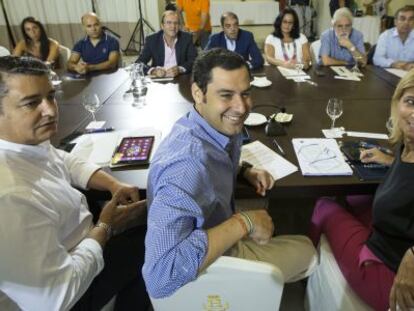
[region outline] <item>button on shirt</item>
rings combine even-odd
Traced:
[[[408,62],[414,62],[414,32],[412,29],[404,43],[399,36],[396,28],[392,28],[382,33],[379,37],[374,56],[373,60],[375,65],[383,67],[391,67],[392,63],[399,61]]]
[[[321,38],[321,46],[319,54],[319,59],[322,56],[327,56],[339,60],[345,61],[349,64],[354,64],[355,62],[351,53],[348,49],[339,45],[339,42],[334,30],[331,28],[322,33]],[[352,29],[349,39],[360,53],[365,53],[365,49],[364,44],[363,37],[362,33],[355,29]],[[320,59],[320,64],[322,64],[321,61]]]
[[[101,39],[94,47],[88,36],[81,40],[76,43],[73,49],[74,52],[79,53],[83,61],[89,64],[98,64],[107,61],[109,58],[110,53],[115,51],[119,53],[119,44],[117,40],[111,36],[104,33]]]
[[[148,229],[146,239],[145,263],[143,269],[143,274],[150,296],[156,298],[165,297],[173,294],[176,290],[197,277],[198,270],[205,258],[208,247],[207,235],[205,230],[216,226],[232,216],[234,208],[233,191],[237,173],[240,155],[241,139],[240,135],[230,138],[218,132],[213,128],[201,117],[196,110],[192,109],[187,115],[178,120],[170,133],[161,144],[155,155],[150,167],[148,182]]]
[[[70,184],[85,188],[91,176],[99,167],[88,164],[65,152],[56,149],[47,142],[39,145],[23,145],[0,140],[0,259],[0,310],[8,310],[12,303],[25,310],[67,310],[82,296],[94,278],[103,268],[104,263],[101,246],[95,240],[86,238],[92,225],[92,216],[89,212],[85,196]]]

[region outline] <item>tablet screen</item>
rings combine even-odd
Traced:
[[[121,164],[148,164],[149,162],[150,155],[154,141],[154,136],[145,136],[141,137],[124,137],[117,148],[112,158],[112,165]]]

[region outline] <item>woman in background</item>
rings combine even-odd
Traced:
[[[296,12],[292,9],[286,8],[279,14],[274,23],[274,31],[272,34],[268,35],[265,41],[265,57],[268,63],[275,65],[293,69],[297,68],[297,65],[306,69],[310,66],[310,49],[306,36],[300,33],[299,22]]]
[[[43,25],[33,17],[26,17],[21,24],[21,29],[23,37],[23,40],[19,41],[14,50],[12,55],[19,56],[28,56],[33,57],[52,64],[55,67],[58,59],[59,53],[59,43],[55,40],[48,37],[45,30]]]

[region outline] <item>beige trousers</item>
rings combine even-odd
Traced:
[[[277,266],[281,271],[284,277],[285,283],[294,282],[309,276],[315,270],[317,263],[317,254],[315,249],[309,238],[299,235],[283,235],[272,238],[266,245],[260,245],[250,239],[245,239],[240,241],[230,249],[229,254],[231,256],[250,260],[254,260],[266,262]]]

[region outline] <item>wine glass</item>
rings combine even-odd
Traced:
[[[342,101],[341,99],[334,98],[330,98],[328,101],[327,108],[326,106],[326,111],[329,117],[331,118],[332,122],[331,129],[334,129],[335,120],[341,116],[343,112],[343,108]]]
[[[351,68],[351,72],[356,75],[361,75],[361,72],[358,65],[360,60],[362,60],[363,56],[359,55],[357,56],[353,55],[354,62],[354,66]]]
[[[87,94],[82,97],[82,104],[86,110],[90,112],[92,115],[93,121],[96,121],[95,112],[100,108],[101,104],[101,103],[97,94],[93,93],[89,94]]]

